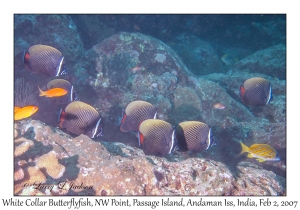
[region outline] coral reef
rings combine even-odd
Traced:
[[[237,167],[239,171],[237,177],[238,177],[235,183],[234,184],[234,189],[232,189],[231,194],[234,195],[252,196],[254,195],[258,196],[259,195],[268,195],[266,196],[275,195],[280,195],[277,193],[283,193],[284,190],[279,180],[276,180],[276,174],[270,171],[267,171],[259,167],[258,166],[248,162],[240,162]]]
[[[174,92],[178,84],[183,86],[187,80],[186,73],[188,70],[181,60],[173,50],[161,41],[149,36],[138,33],[127,33],[123,32],[112,36],[104,40],[87,51],[83,57],[74,67],[74,74],[76,78],[75,86],[81,99],[97,108],[109,126],[105,126],[104,133],[109,133],[110,137],[109,139],[104,136],[106,141],[110,141],[118,139],[119,121],[123,109],[129,103],[134,100],[140,100],[151,101],[160,108],[159,118],[164,119],[168,119],[168,113],[172,108]]]
[[[41,145],[37,147],[37,142],[33,135],[39,137],[38,129],[43,130],[43,134],[47,135],[50,130],[45,129],[45,127],[41,126],[36,126],[35,134],[32,131],[32,126],[28,126],[26,123],[30,122],[30,120],[26,120],[21,122],[14,125],[15,131],[20,130],[20,137],[14,139],[15,149],[14,153],[15,161],[14,178],[15,184],[14,189],[15,195],[21,191],[21,195],[38,195],[42,194],[31,186],[45,183],[47,179],[45,174],[47,174],[54,179],[60,178],[63,174],[65,170],[65,166],[64,166],[58,162],[57,154],[55,151],[51,151],[33,160],[37,156],[42,152],[49,150],[42,145],[43,149],[40,149]],[[50,145],[46,139],[42,137],[44,145]],[[32,140],[27,139],[31,138]]]
[[[38,196],[45,195],[45,193],[43,193],[39,190],[37,190],[34,186],[30,186],[32,187],[29,187],[23,190],[19,195],[22,196]]]
[[[15,128],[14,131],[14,138],[18,137],[18,132]]]
[[[212,160],[208,161],[202,158],[190,158],[186,160],[175,162],[170,162],[164,159],[159,159],[155,157],[151,157],[154,163],[154,173],[158,182],[154,189],[153,188],[149,195],[229,195],[232,187],[232,182],[234,182],[234,177],[225,165],[221,163],[213,161]]]
[[[29,178],[30,179],[25,181],[28,181],[30,183],[38,182],[39,183],[45,183],[46,181],[46,177],[41,171],[39,167],[35,166],[33,167],[28,167],[27,170]]]
[[[107,142],[96,142],[84,135],[73,138],[57,129],[49,129],[41,122],[33,120],[23,124],[18,124],[17,129],[24,130],[29,127],[34,131],[30,135],[31,140],[38,139],[43,143],[44,147],[50,148],[50,151],[35,159],[36,165],[25,168],[25,178],[21,181],[15,181],[15,194],[24,195],[137,195],[248,195],[283,195],[285,188],[285,184],[281,183],[284,178],[279,179],[273,172],[263,169],[255,163],[244,162],[238,163],[236,169],[237,177],[234,176],[230,168],[221,162],[206,159],[198,156],[188,157],[186,153],[182,153],[172,154],[166,157],[146,156],[141,149],[125,145],[121,143]],[[48,167],[52,161],[57,165],[57,160],[55,157],[59,158],[58,162],[65,166],[65,171],[62,177],[57,179],[53,179],[43,173],[43,166]],[[38,182],[46,184],[49,187],[41,188],[28,187],[23,189],[25,182]],[[43,135],[47,135],[52,141],[47,141],[47,139],[42,137],[37,138],[36,136],[40,130],[44,130]],[[28,156],[36,156],[36,147],[28,151]],[[23,135],[28,136],[28,129]]]
[[[15,180],[14,189],[14,193],[16,194],[22,191],[22,193],[25,193],[26,189],[32,186],[34,186],[34,184],[42,184],[46,182],[46,177],[40,169],[36,166],[30,166],[26,168],[25,167],[24,175],[23,179]],[[34,190],[33,188],[32,190]]]
[[[24,172],[22,168],[16,168],[14,172],[14,181],[18,181],[23,179],[24,177]]]
[[[56,152],[52,151],[40,157],[36,160],[36,166],[40,168],[41,169],[45,168],[48,175],[52,177],[53,179],[57,179],[61,177],[63,174],[65,170],[65,167],[62,165],[58,163],[58,160],[56,156],[57,155]]]
[[[15,145],[18,144],[20,145],[16,146],[15,148],[14,155],[14,157],[16,157],[23,155],[26,152],[34,145],[33,141],[26,139],[22,137],[15,140]],[[22,143],[20,144],[18,143]]]

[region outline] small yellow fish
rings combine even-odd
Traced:
[[[232,65],[236,63],[237,61],[238,63],[238,58],[234,58],[232,55],[226,54],[222,56],[221,59],[227,66],[230,65]]]
[[[19,109],[18,111],[14,112],[14,120],[19,120],[30,117],[31,116],[38,111],[38,107],[36,106],[26,106],[24,107]]]
[[[247,157],[252,158],[258,158],[256,159],[258,162],[271,161],[276,161],[280,160],[280,159],[277,152],[274,148],[267,144],[254,144],[249,147],[244,144],[241,142],[240,142],[242,149],[241,153],[240,154],[247,152],[248,153]]]
[[[38,86],[40,93],[39,97],[40,96],[51,97],[58,97],[66,95],[68,91],[62,88],[53,88],[46,91],[42,91]]]
[[[18,111],[18,110],[22,108],[20,107],[14,107],[14,112]]]

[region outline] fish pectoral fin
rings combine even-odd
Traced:
[[[248,154],[247,157],[250,158],[255,158],[250,154]]]
[[[259,162],[265,162],[265,160],[261,159],[255,159]]]

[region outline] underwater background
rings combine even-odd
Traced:
[[[37,15],[15,14],[14,19],[14,90],[15,106],[35,105],[39,108],[35,114],[14,124],[15,130],[15,194],[24,195],[218,195],[286,195],[286,175],[286,15],[156,15]],[[144,100],[157,107],[157,118],[165,121],[175,126],[182,121],[198,121],[206,123],[211,129],[216,145],[202,152],[178,151],[165,156],[145,155],[134,132],[120,132],[120,124],[124,110],[129,103],[136,100]],[[63,78],[73,85],[80,100],[96,108],[103,120],[103,136],[92,139],[85,135],[75,135],[59,128],[58,122],[61,105],[57,105],[51,98],[40,97],[38,86],[45,91],[48,82],[56,78]],[[54,77],[28,71],[24,66],[24,52],[31,46],[36,44],[49,45],[59,50],[63,54],[68,74]],[[253,106],[243,103],[240,94],[240,87],[246,79],[260,77],[269,81],[272,87],[272,98],[269,103],[263,106]],[[268,144],[276,150],[280,160],[260,162],[241,153],[241,142],[248,146],[255,144]],[[50,188],[24,188],[24,183],[35,183],[35,182]],[[67,186],[62,187],[57,183],[66,183],[75,187],[66,191]]]

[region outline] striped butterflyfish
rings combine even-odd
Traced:
[[[143,150],[146,155],[154,155],[163,156],[170,153],[173,149],[174,146],[175,136],[174,130],[171,124],[162,120],[154,119],[147,119],[142,122],[139,127],[138,137],[139,139],[139,143],[142,147]]]
[[[272,95],[272,90],[271,85],[269,81],[263,78],[258,77],[254,77],[254,78],[247,79],[240,87],[240,96],[244,104],[255,106],[263,106],[269,103],[271,99]]]
[[[51,99],[54,103],[58,105],[61,104],[68,104],[74,101],[80,100],[79,99],[75,91],[73,86],[69,81],[62,79],[54,79],[50,81],[49,81],[47,85],[48,90],[49,89],[58,88],[62,88],[68,91],[67,94],[58,98],[55,98]]]
[[[267,144],[254,144],[249,147],[247,146],[241,142],[240,142],[242,149],[241,153],[239,154],[248,153],[247,157],[252,158],[257,158],[255,159],[259,162],[270,161],[276,161],[280,160],[280,159],[276,150],[271,146]]]
[[[55,48],[54,48],[50,46],[38,44],[39,45],[33,45],[30,47],[28,49],[24,54],[24,62],[25,68],[29,71],[50,76],[57,76],[62,75],[67,73],[64,63],[64,58],[61,52]]]
[[[65,109],[60,111],[59,118],[59,126],[60,128],[64,128],[68,131],[72,133],[77,135],[84,134],[90,137],[91,138],[102,136],[102,130],[101,117],[97,110],[93,107],[88,104],[85,103],[80,101],[75,101],[67,105]]]
[[[186,121],[178,124],[175,129],[176,133],[177,144],[178,150],[184,151],[189,150],[195,152],[200,152],[208,149],[215,144],[212,134],[211,128],[206,124],[202,122],[196,121]]]
[[[123,117],[121,121],[120,130],[123,132],[135,132],[139,130],[139,126],[144,120],[149,119],[155,119],[156,117],[157,112],[157,108],[152,105],[152,104],[145,101],[138,100],[132,102],[128,104],[124,112]]]

